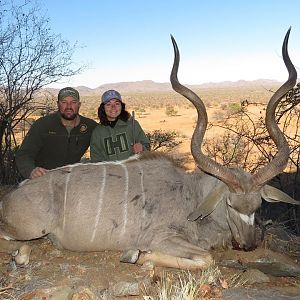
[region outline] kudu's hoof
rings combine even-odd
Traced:
[[[120,258],[120,262],[129,263],[133,264],[137,262],[139,258],[141,251],[137,249],[132,249],[123,253]]]

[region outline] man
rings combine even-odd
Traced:
[[[23,177],[32,179],[44,175],[48,170],[69,164],[79,162],[81,158],[88,148],[90,144],[91,133],[97,124],[94,120],[79,115],[80,104],[80,98],[77,90],[67,86],[59,91],[57,104],[58,106],[58,111],[42,118],[38,119],[32,126],[28,132],[20,148],[16,154],[16,163],[19,171]]]

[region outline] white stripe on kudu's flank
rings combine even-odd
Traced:
[[[63,214],[63,223],[62,230],[64,233],[66,218],[66,210],[67,200],[68,186],[71,174],[73,168],[70,168],[70,170],[67,174],[65,184],[65,192],[64,197]]]
[[[53,206],[54,197],[53,180],[53,173],[50,173],[50,177],[48,183],[48,188],[49,198],[49,202],[50,200]]]
[[[102,211],[102,207],[103,201],[104,191],[106,183],[106,168],[107,167],[103,166],[102,170],[102,183],[100,186],[99,196],[98,198],[99,200],[98,205],[96,210],[97,212],[95,219],[95,222],[93,230],[91,240],[89,241],[93,242],[95,238],[96,231],[99,223],[101,211]]]
[[[141,166],[139,162],[138,166],[140,171],[141,176],[140,177],[141,179],[140,184],[142,196],[142,200],[143,206],[142,204],[143,210],[143,219],[145,218],[146,212],[145,207],[146,203],[146,199],[144,189],[144,174],[142,166]]]
[[[128,183],[129,185],[128,170],[126,164],[120,164],[124,170],[125,175],[124,192],[124,210],[123,214],[124,218],[123,223],[123,227],[121,233],[124,234],[125,232],[128,219],[127,220],[128,216],[128,192],[129,188]]]
[[[50,173],[50,177],[48,183],[48,190],[50,195],[54,194],[53,193],[53,182],[52,184],[53,177],[53,173]]]

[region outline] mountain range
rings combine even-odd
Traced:
[[[84,86],[80,86],[74,87],[79,91],[80,95],[85,96],[97,94],[98,95],[109,89],[114,89],[120,91],[120,93],[158,93],[171,92],[172,88],[170,83],[161,83],[155,82],[151,80],[143,80],[141,81],[127,82],[123,82],[104,84],[96,88],[91,88]],[[282,83],[276,80],[262,79],[250,81],[241,80],[233,82],[234,81],[226,81],[215,83],[213,82],[196,85],[192,85],[186,84],[186,88],[187,87],[193,90],[204,89],[236,88],[249,87],[247,88],[262,87],[266,88],[271,87],[278,86]],[[54,94],[58,93],[59,89],[51,88],[44,89]]]

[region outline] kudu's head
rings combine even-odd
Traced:
[[[289,57],[287,48],[290,28],[285,37],[282,48],[282,53],[283,59],[289,74],[288,80],[273,94],[267,106],[266,113],[266,126],[270,136],[277,146],[278,151],[272,161],[252,175],[238,168],[228,168],[218,163],[202,153],[201,146],[208,122],[207,113],[203,102],[194,92],[179,83],[177,76],[179,64],[179,51],[175,39],[171,36],[174,49],[175,58],[170,78],[173,89],[193,103],[197,111],[198,115],[197,123],[192,137],[191,146],[191,152],[198,167],[205,172],[210,174],[221,180],[225,185],[221,183],[222,187],[218,198],[209,200],[216,203],[225,197],[227,205],[227,220],[233,236],[233,238],[240,248],[247,250],[254,248],[256,244],[255,232],[254,215],[255,211],[261,206],[261,198],[273,199],[277,197],[271,195],[265,186],[266,182],[278,174],[283,171],[288,161],[289,153],[289,147],[284,135],[279,128],[275,120],[275,110],[279,102],[296,83],[297,73]],[[194,221],[197,217],[192,218]],[[281,201],[283,199],[275,199]]]

